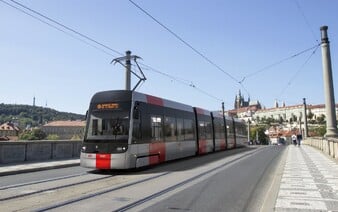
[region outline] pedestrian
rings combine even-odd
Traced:
[[[297,137],[294,133],[292,136],[292,142],[296,147],[297,143]]]
[[[302,136],[303,135],[299,134],[297,136],[297,143],[299,147],[302,139]]]

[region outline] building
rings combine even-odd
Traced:
[[[283,103],[283,107],[276,107],[267,109],[257,110],[254,115],[253,113],[252,120],[258,121],[263,119],[272,118],[278,121],[287,122],[297,122],[300,120],[304,121],[304,105],[302,104],[291,106],[286,106]],[[308,120],[316,120],[320,117],[326,117],[326,112],[324,103],[319,105],[307,105],[307,112],[306,110]],[[338,118],[338,104],[336,104],[336,112]]]
[[[234,108],[235,109],[237,109],[247,107],[249,106],[250,98],[251,97],[248,97],[248,101],[246,101],[244,100],[244,96],[242,96],[241,91],[240,89],[238,93],[235,97]]]
[[[81,138],[83,137],[85,126],[85,121],[82,121],[79,120],[75,121],[56,121],[50,122],[42,126],[41,128],[47,135],[57,135],[59,139],[64,139]]]
[[[244,96],[242,95],[240,89],[237,95],[236,94],[234,105],[234,109],[227,111],[226,114],[227,115],[235,117],[242,119],[246,121],[251,120],[251,118],[255,112],[261,109],[261,105],[259,101],[258,100],[252,101],[250,101],[250,96],[247,101],[244,100]]]
[[[20,132],[20,128],[16,125],[10,122],[8,122],[1,125],[0,126],[0,140],[16,140]]]

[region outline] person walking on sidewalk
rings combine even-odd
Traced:
[[[296,147],[297,143],[297,138],[295,134],[294,133],[291,137],[292,138],[292,142]]]
[[[302,134],[297,134],[297,142],[298,146],[300,146],[302,138]]]

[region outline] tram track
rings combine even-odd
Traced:
[[[118,174],[112,176],[113,172],[108,176],[92,179],[88,179],[88,174],[91,178],[96,176],[85,173],[38,181],[4,187],[0,187],[2,195],[11,195],[9,196],[0,198],[0,211],[27,211],[72,210],[83,206],[83,202],[86,206],[91,206],[91,202],[95,205],[101,205],[98,201],[104,197],[118,201],[124,197],[128,200],[121,201],[117,204],[113,204],[113,211],[125,211],[140,207],[144,207],[152,203],[151,200],[164,198],[166,195],[189,186],[208,177],[216,173],[223,168],[230,166],[238,161],[256,153],[265,148],[259,148],[243,154],[230,156],[225,158],[211,166],[207,163],[203,163],[202,167],[196,167],[183,171],[168,171],[167,168],[160,167],[135,174]],[[146,192],[140,196],[134,197],[123,196],[125,192],[132,194],[137,194],[134,190],[140,189],[144,188]],[[59,181],[65,185],[48,187]],[[14,192],[22,192],[12,195],[4,193],[8,192]],[[78,179],[79,182],[75,181],[76,177],[82,177],[86,180]],[[176,164],[175,167],[184,165],[185,161],[181,164]],[[66,183],[61,179],[70,179]],[[157,189],[147,189],[152,187]],[[164,182],[163,185],[158,182]],[[68,182],[73,181],[73,183]]]
[[[150,177],[140,180],[123,185],[117,187],[111,188],[101,191],[86,195],[85,195],[81,197],[72,199],[64,202],[58,203],[54,205],[49,206],[35,210],[36,211],[43,212],[41,211],[46,211],[57,208],[67,205],[77,202],[81,201],[98,196],[104,194],[114,191],[122,189],[135,185],[161,177],[165,175],[167,175],[171,172],[166,172],[155,176]]]
[[[81,176],[88,175],[87,171],[86,173],[82,173],[78,174],[70,175],[59,177],[48,179],[35,181],[24,183],[0,187],[0,191],[8,189],[13,189],[25,186],[34,185],[42,183],[57,181],[66,179],[73,178]]]
[[[115,212],[122,212],[127,211],[141,205],[151,201],[152,200],[168,193],[176,189],[178,189],[189,183],[191,183],[205,176],[213,173],[240,160],[248,157],[255,153],[256,153],[263,150],[264,149],[259,149],[252,152],[250,152],[238,158],[235,158],[211,169],[203,172],[197,175],[180,182],[171,186],[161,190],[153,194],[147,196],[137,201],[135,201],[131,203],[117,209],[113,210]]]
[[[144,197],[140,199],[113,210],[114,211],[126,211],[141,205],[147,203],[156,198],[164,195],[170,192],[183,187],[188,184],[198,180],[210,174],[216,173],[219,170],[226,167],[231,165],[240,160],[248,157],[258,152],[263,150],[261,149],[257,149],[238,157],[236,157],[211,169],[206,170],[201,173],[191,177],[151,194]],[[100,196],[101,195],[107,194],[111,192],[117,192],[120,190],[127,189],[136,185],[148,182],[148,183],[156,179],[166,176],[170,174],[175,174],[172,172],[165,172],[158,175],[150,177],[123,185],[88,194],[77,198],[75,198],[62,202],[34,210],[37,211],[46,211],[59,208],[60,209],[65,206],[70,206],[79,202]]]
[[[0,197],[0,202],[25,197],[31,195],[35,195],[41,193],[53,191],[69,187],[76,186],[83,184],[90,183],[114,177],[115,176],[105,176],[107,177],[103,177],[95,179],[85,180],[80,182],[68,184],[63,185],[35,191],[32,191],[28,193],[16,194],[12,196],[1,198]],[[87,175],[85,174],[75,175],[68,177],[61,177],[54,180],[51,179],[28,183],[23,184],[4,187],[1,188],[2,191],[3,189],[5,193],[6,189],[16,189],[20,187],[38,184],[43,183],[56,181],[64,179],[67,179],[80,176]]]

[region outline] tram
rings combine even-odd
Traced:
[[[158,164],[163,162],[196,155],[201,155],[223,150],[235,148],[246,144],[246,138],[247,134],[245,122],[231,117],[225,117],[222,113],[216,112],[212,112],[199,108],[157,97],[133,91],[123,90],[108,91],[98,92],[92,97],[87,114],[87,119],[84,139],[81,150],[80,161],[81,166],[98,169],[129,169]]]

